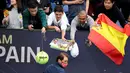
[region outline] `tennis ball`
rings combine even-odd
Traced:
[[[38,53],[37,54],[35,59],[36,61],[36,63],[42,64],[46,64],[48,62],[49,58],[48,54],[46,52],[42,51]]]

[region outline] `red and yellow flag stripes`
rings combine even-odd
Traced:
[[[125,48],[126,41],[130,32],[126,30],[128,30],[129,29],[130,31],[130,26],[128,25],[126,25],[125,28],[122,28],[118,26],[118,25],[114,23],[104,14],[100,14],[97,20],[95,21],[100,25],[101,25],[100,29],[99,27],[92,27],[92,31],[91,29],[89,36],[88,35],[88,39],[91,41],[107,56],[115,63],[118,65],[120,65],[122,63],[125,53],[124,46]]]

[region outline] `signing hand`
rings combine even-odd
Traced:
[[[42,33],[45,33],[46,31],[45,27],[44,26],[41,30]]]
[[[58,32],[60,32],[60,28],[56,26],[55,25],[55,30]]]
[[[28,28],[31,32],[33,29],[33,25],[31,24],[32,25],[28,25]]]

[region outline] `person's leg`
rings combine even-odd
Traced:
[[[56,5],[55,3],[51,3],[51,7],[53,12],[55,10],[53,9],[57,6]]]
[[[93,16],[94,11],[95,7],[95,5],[91,3],[90,2],[88,13],[88,15]]]
[[[76,15],[76,11],[75,7],[71,6],[69,6],[68,16],[69,24],[71,24],[71,22]]]
[[[64,12],[65,12],[67,16],[68,14],[68,5],[63,5]]]

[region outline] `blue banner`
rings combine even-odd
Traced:
[[[43,35],[40,30],[36,31],[20,30],[18,30],[0,29],[0,73],[43,73],[47,65],[54,63],[55,63],[55,59],[56,57],[61,51],[53,49],[51,49],[49,43],[55,38],[59,38],[61,37],[60,33],[52,31],[47,31],[46,34],[46,42],[44,39]],[[87,39],[88,33],[87,31],[79,31],[77,32],[76,33],[76,41],[78,45],[79,49],[79,56],[75,58],[74,58],[70,56],[69,59],[69,64],[67,68],[65,69],[66,73],[130,73],[129,67],[130,65],[130,45],[127,45],[130,43],[130,39],[128,39],[125,50],[126,52],[126,54],[124,58],[123,64],[119,66],[116,65],[106,56],[95,46],[87,47],[85,44],[85,39]],[[41,50],[43,50],[48,53],[49,57],[49,61],[47,64],[43,65],[37,64],[35,61],[35,55]],[[69,31],[68,33],[67,31],[66,38],[69,39],[70,35]],[[70,54],[69,52],[66,53]]]

